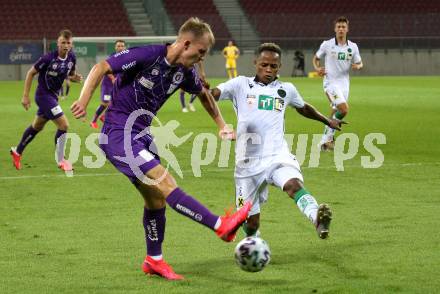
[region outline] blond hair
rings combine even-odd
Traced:
[[[195,38],[200,38],[204,36],[206,34],[208,34],[209,41],[211,45],[211,46],[215,43],[215,39],[213,33],[209,24],[200,19],[196,17],[191,17],[181,26],[178,33],[178,37],[186,33],[191,33],[193,34]]]

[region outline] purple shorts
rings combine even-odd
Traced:
[[[61,107],[59,106],[58,102],[58,98],[54,96],[47,95],[45,96],[35,96],[35,101],[38,106],[37,115],[45,118],[49,120],[53,120],[58,118],[62,116],[63,115],[63,111]]]
[[[141,182],[144,175],[151,169],[160,164],[160,159],[157,153],[154,143],[152,143],[154,137],[147,135],[137,139],[133,139],[137,134],[133,130],[131,134],[127,134],[128,139],[124,143],[124,129],[120,127],[113,127],[109,124],[105,123],[102,129],[102,134],[107,135],[108,140],[107,145],[101,138],[100,143],[101,148],[104,152],[107,158],[119,171],[125,175],[135,184],[137,178]]]

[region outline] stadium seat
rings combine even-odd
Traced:
[[[0,30],[0,40],[16,40],[20,39],[33,40],[45,38],[55,39],[60,30],[64,28],[70,28],[75,36],[134,36],[135,34],[127,15],[121,0],[110,1],[104,0],[84,1],[86,0],[74,0],[61,3],[55,0],[2,0],[2,8],[0,11],[0,18],[5,29]]]

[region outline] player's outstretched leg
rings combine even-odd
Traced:
[[[293,198],[299,209],[312,223],[315,227],[317,231],[318,235],[321,239],[325,239],[328,237],[330,224],[332,217],[332,213],[328,204],[324,204],[318,205],[317,201],[311,194],[311,193],[304,188],[302,183],[299,179],[293,178],[288,180],[282,189],[292,198]]]
[[[197,222],[202,224],[215,231],[218,236],[223,240],[227,242],[233,241],[236,235],[238,229],[245,220],[251,207],[251,203],[247,203],[241,208],[233,214],[226,214],[220,217],[211,213],[206,207],[177,187],[167,196],[166,201],[172,208],[181,214],[186,216]]]
[[[47,122],[47,119],[37,115],[31,125],[25,130],[19,143],[16,147],[11,147],[10,153],[13,160],[13,164],[17,170],[21,169],[21,158],[24,151],[26,147],[44,127]]]

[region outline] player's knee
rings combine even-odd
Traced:
[[[36,130],[37,131],[42,131],[44,129],[45,123],[46,122],[38,121],[34,121],[32,124],[32,128]]]
[[[67,131],[69,127],[69,123],[66,121],[65,123],[61,123],[58,127],[59,130],[63,131]]]
[[[160,191],[163,196],[164,196],[164,199],[173,191],[177,188],[177,184],[175,180],[172,176],[172,175],[167,172],[164,178],[158,183],[157,187]]]
[[[284,186],[283,189],[291,198],[293,198],[296,192],[300,190],[303,186],[301,181],[299,179],[293,178],[289,180],[288,180]]]
[[[349,110],[348,104],[344,103],[337,106],[337,108],[339,113],[344,117],[348,114],[348,110]]]

